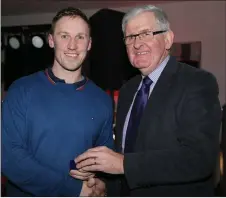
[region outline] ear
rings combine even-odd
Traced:
[[[53,36],[54,35],[50,34],[48,36],[48,42],[50,47],[53,48],[54,48],[54,43]]]
[[[173,43],[174,37],[174,33],[170,30],[166,32],[165,35],[165,47],[168,51],[170,49]]]
[[[92,38],[90,36],[88,47],[88,52],[91,48],[92,44]]]

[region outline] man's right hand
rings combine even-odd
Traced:
[[[94,185],[95,189],[95,195],[93,196],[99,196],[97,197],[105,196],[106,194],[106,186],[104,182],[105,181],[100,180],[102,179],[96,178],[91,178],[93,179],[89,179],[88,182],[88,187],[91,183],[92,186],[92,183],[90,182],[94,182],[90,180],[95,180],[95,187]]]
[[[95,193],[95,180],[91,180],[91,182],[90,180],[88,185],[88,181],[83,181],[82,189],[80,195],[80,197],[89,197],[96,196]]]
[[[82,197],[89,197],[87,196],[91,197],[98,196],[98,197],[103,196],[105,196],[106,188],[105,183],[101,180],[97,178],[91,178],[87,181],[83,181],[83,184],[82,189],[80,195]]]

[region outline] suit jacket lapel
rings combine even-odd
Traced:
[[[121,97],[119,94],[119,101],[118,105],[119,108],[117,114],[116,126],[117,128],[116,133],[117,131],[117,143],[116,141],[118,151],[121,152],[122,140],[123,133],[123,129],[127,114],[130,107],[132,103],[135,92],[136,92],[141,81],[141,75],[137,75],[132,81],[130,86],[126,87],[122,97],[123,97],[123,100],[121,102],[120,97]]]
[[[174,57],[170,57],[170,58],[166,66],[160,76],[149,98],[147,105],[145,109],[140,123],[138,136],[137,139],[139,143],[139,138],[141,138],[143,134],[147,131],[147,123],[155,123],[155,119],[157,119],[159,114],[161,114],[161,113],[164,108],[165,101],[168,97],[169,92],[170,94],[171,87],[173,84],[174,79],[176,72],[178,68],[176,59]]]

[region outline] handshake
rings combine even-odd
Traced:
[[[81,198],[83,196],[105,196],[106,194],[106,186],[104,182],[100,179],[96,177],[95,176],[95,172],[102,172],[112,174],[124,174],[124,170],[123,165],[124,156],[104,146],[100,146],[102,147],[98,147],[87,150],[87,151],[80,155],[75,159],[70,161],[70,170],[69,174],[74,178],[79,179],[83,181],[82,189],[80,194]]]
[[[89,197],[98,196],[105,196],[105,189],[106,191],[105,183],[101,180],[100,179],[95,177],[95,173],[84,171],[82,169],[78,170],[76,170],[76,165],[74,160],[71,160],[70,163],[70,170],[69,174],[73,177],[77,179],[83,180],[83,182],[82,189],[80,193],[80,197],[84,197],[91,196]]]

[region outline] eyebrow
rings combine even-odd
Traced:
[[[71,35],[70,34],[70,33],[63,31],[57,33],[58,35],[63,34]],[[89,36],[89,35],[85,33],[79,32],[80,33],[76,34],[76,36],[79,35]]]
[[[124,37],[129,37],[135,35],[139,35],[137,34],[143,33],[149,31],[153,31],[149,29],[144,29],[135,34],[130,34]]]
[[[56,33],[59,35],[60,34],[70,34],[67,32],[61,31]]]
[[[149,29],[144,29],[138,32],[141,33],[148,31],[153,31]]]
[[[84,33],[79,33],[76,35],[83,35],[88,36],[88,34]]]

